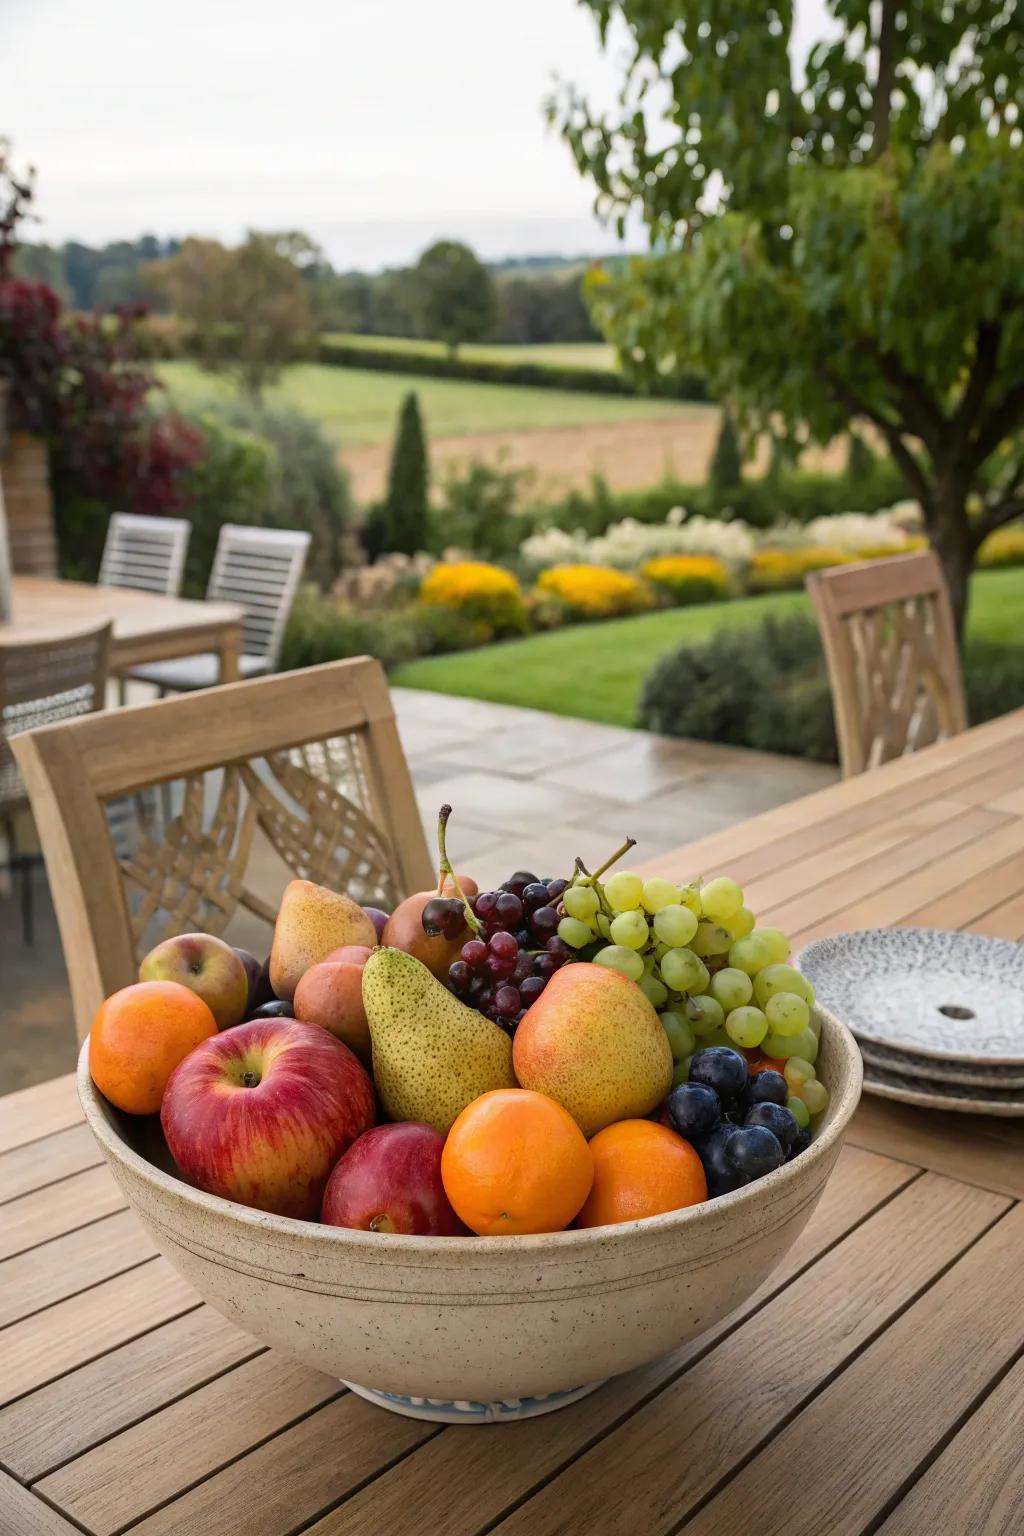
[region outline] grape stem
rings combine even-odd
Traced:
[[[591,875],[580,857],[575,859],[576,871],[572,884],[581,876],[592,886],[598,896],[604,915],[608,917],[614,915],[605,895],[600,877],[636,845],[636,839],[630,837]]]
[[[452,814],[452,807],[445,803],[440,809],[438,818],[439,884],[438,888],[439,894],[443,893],[446,875],[451,881],[457,897],[463,905],[467,926],[476,938],[481,939],[485,930],[473,911],[470,903],[463,890],[449,858],[446,847],[446,833],[448,822]]]

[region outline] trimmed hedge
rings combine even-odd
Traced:
[[[758,626],[726,626],[704,643],[682,646],[660,658],[645,681],[638,706],[638,724],[661,735],[702,739],[836,763],[838,758],[830,689],[816,623],[804,614],[768,619]],[[969,719],[973,725],[1024,705],[1024,649],[968,640],[965,648],[964,669]]]
[[[320,338],[315,354],[316,360],[325,365],[492,383],[626,396],[633,396],[637,393],[627,379],[613,371],[529,360],[503,361],[421,352],[415,350],[362,345],[325,336]],[[666,397],[705,402],[708,398],[705,382],[698,375],[690,375],[672,382],[656,392]]]

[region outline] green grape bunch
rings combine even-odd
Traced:
[[[719,1044],[783,1062],[790,1106],[803,1128],[828,1105],[828,1092],[817,1078],[818,1029],[813,1017],[814,988],[790,963],[790,940],[779,928],[758,925],[737,881],[725,876],[679,884],[662,877],[646,879],[621,869],[601,878],[607,866],[593,876],[581,865],[563,894],[558,936],[581,958],[614,969],[638,984],[660,1015],[675,1060],[675,1083],[687,1080],[690,1056],[698,1049]]]

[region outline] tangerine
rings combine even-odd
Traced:
[[[442,1181],[449,1201],[462,1221],[479,1236],[500,1236],[563,1231],[584,1203],[593,1179],[593,1162],[586,1140],[572,1116],[554,1100],[536,1091],[514,1088],[485,1092],[461,1111],[448,1134],[441,1160]]]
[[[595,1169],[592,1188],[576,1219],[577,1227],[593,1227],[641,1219],[692,1205],[707,1199],[707,1184],[700,1158],[689,1142],[668,1127],[649,1120],[636,1119],[617,1122],[596,1134],[589,1143]]]
[[[169,981],[149,981],[132,984],[112,994],[101,1004],[93,1020],[89,1046],[90,1074],[95,1085],[114,1106],[133,1115],[158,1113],[168,1078],[180,1062],[202,1041],[218,1033],[215,1017],[205,1001],[183,984]]]

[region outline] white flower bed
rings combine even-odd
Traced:
[[[850,512],[818,518],[807,524],[788,523],[761,532],[742,521],[724,522],[700,516],[687,518],[684,509],[673,509],[662,524],[645,524],[629,518],[612,525],[603,535],[589,539],[581,529],[571,533],[554,528],[529,536],[521,547],[521,556],[531,575],[559,564],[587,563],[628,571],[639,570],[649,559],[668,554],[710,554],[731,565],[744,565],[759,548],[802,548],[822,545],[856,554],[861,550],[903,546],[907,536],[907,503],[872,514]]]

